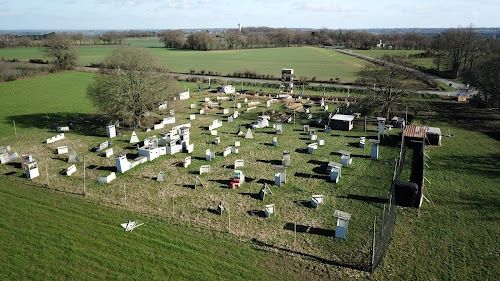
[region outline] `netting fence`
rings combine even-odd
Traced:
[[[376,269],[384,257],[390,242],[391,242],[396,220],[396,200],[395,183],[399,181],[401,172],[402,172],[405,161],[407,147],[403,134],[401,142],[400,156],[399,159],[395,159],[395,165],[393,178],[392,180],[389,199],[385,206],[378,229],[375,230],[376,223],[374,221],[374,233],[372,251],[371,269],[372,274]]]
[[[396,200],[394,188],[394,183],[391,187],[391,192],[390,197],[388,201],[384,207],[384,211],[378,229],[374,238],[372,253],[371,272],[373,273],[380,263],[383,258],[391,240],[396,220]]]

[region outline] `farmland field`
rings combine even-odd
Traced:
[[[175,109],[177,124],[191,123],[191,142],[195,144],[192,163],[186,170],[179,165],[188,154],[183,153],[162,157],[134,168],[107,185],[98,185],[95,178],[115,171],[114,159],[101,156],[88,150],[106,140],[104,128],[106,120],[93,115],[94,110],[85,97],[85,89],[93,74],[68,72],[0,84],[0,98],[7,101],[7,111],[0,112],[0,145],[8,145],[21,154],[32,153],[45,174],[28,183],[18,162],[0,166],[0,212],[8,214],[7,219],[0,222],[0,260],[4,266],[2,279],[92,279],[121,278],[123,273],[138,278],[142,272],[133,271],[133,263],[144,272],[148,279],[165,279],[171,276],[177,279],[348,279],[394,280],[409,279],[438,280],[493,279],[500,274],[498,264],[500,227],[495,222],[500,219],[498,181],[499,168],[498,113],[475,110],[467,104],[436,98],[428,100],[420,98],[403,100],[398,113],[409,103],[412,124],[439,126],[445,134],[449,129],[453,137],[443,139],[443,146],[428,148],[427,186],[439,212],[424,200],[420,218],[416,209],[399,208],[393,240],[381,265],[373,275],[356,270],[370,261],[374,217],[378,222],[388,196],[394,158],[399,155],[398,130],[390,132],[392,140],[385,138],[381,147],[379,160],[369,160],[370,147],[363,149],[356,147],[360,136],[376,138],[375,126],[369,125],[366,134],[360,119],[352,132],[334,131],[329,134],[318,128],[318,136],[327,143],[308,155],[304,150],[310,142],[301,125],[314,123],[299,112],[296,124],[284,124],[284,134],[277,136],[272,128],[253,130],[254,140],[235,135],[239,125],[245,126],[257,120],[260,114],[274,110],[276,115],[292,112],[281,103],[275,103],[268,109],[261,97],[250,97],[250,101],[261,101],[257,108],[229,123],[220,109],[205,115],[198,114],[207,93],[193,94],[191,99],[170,105]],[[68,166],[67,156],[54,154],[56,146],[67,145],[85,159],[87,197],[80,196],[83,190],[83,163],[77,163],[77,172],[69,178],[60,172]],[[339,149],[349,150],[355,155],[352,165],[343,169],[339,184],[330,183],[324,170],[328,161],[339,161]],[[287,171],[287,182],[281,187],[274,186],[272,165],[280,164],[283,150],[290,150],[292,165]],[[332,238],[336,220],[331,216],[336,209],[352,213],[346,241]],[[234,191],[228,188],[235,159],[244,159],[247,182]],[[113,150],[127,153],[130,159],[136,156],[136,147],[128,143],[131,131],[121,130],[126,135],[113,139]],[[54,126],[72,120],[76,129],[67,133],[65,140],[50,144],[41,143],[55,134]],[[239,153],[223,157],[218,154],[213,162],[204,161],[206,148],[219,153],[236,141],[242,142]],[[131,233],[124,233],[117,224],[137,218],[147,223]],[[206,127],[216,119],[223,121],[223,127],[217,130],[222,143],[218,147]],[[212,172],[200,176],[205,186],[192,189],[200,165],[211,164]],[[325,194],[326,202],[316,211],[308,205],[312,194]],[[255,197],[264,182],[270,184],[273,194],[263,202]],[[264,204],[276,204],[276,215],[267,219],[262,217]],[[228,204],[231,211],[220,216],[213,213],[221,199]],[[167,176],[167,182],[154,181],[161,168]],[[311,104],[315,118],[323,113],[319,104]],[[140,139],[159,133],[155,132],[137,132]],[[289,227],[297,223],[297,241]],[[18,136],[13,136],[12,120],[16,121]],[[278,139],[278,148],[269,145],[275,135]],[[234,102],[221,102],[222,107],[232,108]],[[481,126],[473,125],[471,120],[482,120]],[[196,114],[196,120],[189,121],[188,114]],[[8,93],[17,93],[18,98],[10,98]],[[197,109],[188,109],[191,103],[197,104]],[[331,102],[330,112],[338,105]]]
[[[377,58],[383,57],[381,56],[385,55],[391,55],[402,54],[406,56],[423,53],[425,53],[425,50],[380,50],[375,49],[371,50],[352,50],[352,52]],[[413,64],[426,68],[431,69],[431,68],[435,68],[438,66],[433,62],[433,58],[413,58]]]
[[[197,51],[151,47],[151,51],[156,54],[161,64],[167,67],[174,72],[189,73],[191,69],[198,71],[202,70],[218,72],[222,75],[232,74],[235,72],[254,71],[260,74],[268,74],[280,77],[282,68],[294,68],[296,77],[304,76],[324,80],[339,78],[341,83],[349,83],[355,81],[361,68],[365,64],[363,60],[329,51],[325,49],[310,47],[257,49],[243,50],[211,51]],[[85,66],[100,63],[116,46],[77,46],[80,56],[77,64]],[[39,48],[13,48],[11,49],[0,49],[0,57],[7,59],[18,59],[24,61],[34,58],[44,59]],[[147,40],[143,42],[137,40],[132,45],[143,46],[149,46]]]

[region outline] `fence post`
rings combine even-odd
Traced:
[[[85,156],[84,154],[83,161],[84,159],[83,164],[83,195],[86,196],[86,167]]]
[[[374,217],[373,232],[373,236],[372,253],[372,258],[371,267],[370,271],[373,273],[374,272],[375,254],[375,248],[376,230],[376,217]]]

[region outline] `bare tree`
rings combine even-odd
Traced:
[[[69,34],[65,33],[52,33],[46,37],[45,46],[46,47],[42,49],[43,55],[51,59],[56,69],[62,70],[71,69],[76,63],[78,56],[76,49],[72,45],[72,40]]]
[[[187,44],[190,49],[197,50],[201,50],[205,51],[210,49],[211,44],[213,43],[213,39],[211,35],[207,32],[197,32],[195,33],[191,33],[188,38],[187,40]]]
[[[366,64],[361,73],[362,78],[358,79],[357,83],[366,85],[373,89],[375,96],[375,103],[380,106],[380,110],[387,119],[389,118],[391,107],[400,97],[422,86],[417,82],[415,80],[416,73],[409,70],[412,61],[404,55],[398,55],[388,56],[386,55],[381,58],[380,64]]]
[[[74,40],[76,44],[76,41],[78,41],[80,46],[81,44],[82,46],[82,40],[85,39],[85,35],[81,32],[77,32],[79,33],[75,33],[71,35],[72,40]]]
[[[87,95],[93,103],[102,112],[107,114],[113,118],[136,124],[139,128],[141,125],[141,120],[145,113],[152,111],[157,107],[159,103],[168,99],[179,91],[179,85],[169,76],[167,76],[167,70],[159,65],[157,57],[148,50],[140,48],[118,48],[109,55],[104,61],[92,84],[87,88]]]
[[[480,55],[480,38],[473,27],[471,26],[467,28],[449,29],[442,35],[443,39],[442,45],[443,56],[442,60],[448,71],[450,71],[454,78],[458,78],[461,72],[470,70],[474,65],[475,59]]]
[[[500,104],[500,40],[496,39],[489,39],[485,45],[485,50],[472,69],[464,75],[467,80],[478,89],[480,95],[485,102],[486,103],[493,107],[498,107]]]
[[[168,48],[182,48],[184,44],[185,39],[184,38],[184,32],[181,30],[168,30],[161,32],[157,35],[160,37],[160,42],[163,42],[165,47]]]

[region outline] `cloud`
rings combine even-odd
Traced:
[[[195,7],[196,5],[193,4],[193,1],[181,0],[173,0],[166,4],[166,7],[170,8],[179,9],[190,9]],[[200,0],[199,3],[202,2],[209,2],[207,1]]]
[[[133,7],[137,6],[151,2],[158,2],[158,0],[101,0],[99,1],[95,1],[99,4],[112,4],[119,7],[123,7],[124,6],[129,7]]]
[[[293,4],[294,8],[295,9],[304,11],[305,10],[307,11],[337,13],[345,13],[360,12],[360,8],[355,8],[351,6],[345,5],[337,5],[329,3],[325,3],[321,1],[315,2],[317,1],[310,1],[298,0]]]

